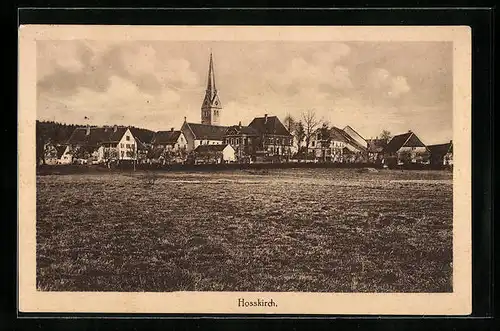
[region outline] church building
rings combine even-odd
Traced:
[[[201,109],[201,123],[188,123],[186,117],[181,128],[183,134],[186,138],[188,152],[195,150],[199,145],[214,145],[223,144],[224,137],[225,133],[228,128],[220,125],[220,117],[222,108],[215,82],[215,77],[213,57],[211,53],[210,55],[207,86]]]

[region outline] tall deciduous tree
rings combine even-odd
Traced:
[[[306,159],[307,161],[307,156],[309,152],[308,150],[310,143],[311,140],[320,122],[320,120],[318,120],[314,110],[309,110],[307,111],[302,113],[302,119],[304,123],[306,148]]]
[[[387,130],[383,130],[380,136],[380,140],[381,139],[385,140],[386,144],[392,137],[391,133]]]
[[[294,134],[297,144],[297,148],[299,152],[303,141],[305,137],[305,130],[304,125],[301,120],[300,122],[296,122],[294,126]]]

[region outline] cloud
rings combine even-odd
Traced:
[[[77,72],[83,69],[83,63],[79,59],[79,54],[78,50],[79,46],[77,43],[59,42],[50,43],[42,42],[37,42],[37,76],[39,80],[53,73],[57,70],[63,70],[72,73]]]
[[[427,128],[437,123],[432,129],[450,133],[452,110],[451,47],[423,43],[338,43],[316,42],[225,42],[217,41],[175,42],[153,41],[114,42],[110,41],[75,40],[71,41],[38,41],[38,118],[82,124],[83,117],[90,114],[94,124],[127,124],[156,129],[179,127],[185,115],[189,121],[200,122],[200,107],[204,94],[209,48],[214,48],[216,79],[223,107],[221,122],[225,125],[237,124],[241,120],[245,125],[255,117],[266,113],[283,118],[288,112],[297,119],[304,110],[314,109],[318,116],[337,126],[350,125],[367,137],[379,134],[383,128],[396,133],[411,129],[429,134]]]
[[[410,88],[405,77],[402,76],[398,76],[391,79],[391,88],[389,92],[388,91],[389,96],[395,98],[401,95],[410,91]]]
[[[319,86],[330,88],[332,90],[340,90],[349,89],[353,87],[350,77],[348,68],[340,65],[330,66],[316,64],[308,62],[302,57],[298,57],[291,60],[286,69],[282,72],[268,72],[265,76],[272,86],[276,86],[282,92],[289,92],[296,93],[297,90],[314,88],[319,90]]]
[[[141,92],[135,84],[127,80],[117,76],[110,77],[110,85],[106,92],[102,93],[85,87],[79,87],[75,95],[66,97],[57,96],[51,96],[50,93],[42,93],[39,99],[38,108],[43,110],[45,116],[50,118],[51,114],[57,115],[58,121],[71,121],[68,119],[83,121],[84,117],[88,117],[95,124],[113,123],[122,124],[133,124],[163,117],[166,121],[172,114],[168,110],[172,108],[176,109],[181,97],[177,92],[170,90],[165,90],[160,94],[155,95]]]
[[[393,76],[387,69],[383,68],[375,68],[370,71],[367,78],[368,82],[367,83],[368,87],[372,89],[371,93],[381,96],[386,96],[390,98],[397,98],[406,93],[410,92],[410,87],[405,76]]]

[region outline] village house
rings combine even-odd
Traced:
[[[44,156],[45,164],[49,165],[62,164],[72,164],[72,156],[69,152],[69,145],[63,145],[53,144],[49,142],[45,144],[44,151]]]
[[[323,137],[323,128],[317,129],[310,142],[309,152],[313,152],[316,159],[329,162],[354,162],[363,161],[367,152],[367,141],[349,126],[342,129],[333,126],[328,129],[327,137]],[[329,140],[330,142],[329,146],[325,146],[325,141]]]
[[[188,152],[195,150],[198,146],[203,145],[222,145],[223,143],[225,134],[228,127],[194,123],[189,123],[185,120],[181,128],[181,131],[183,134],[187,143],[186,144],[186,148]]]
[[[374,139],[367,139],[368,149],[367,147],[368,157],[368,162],[372,163],[379,164],[383,162],[383,151],[387,144],[387,139],[382,139],[376,138]]]
[[[414,163],[424,164],[428,164],[430,155],[429,151],[425,144],[419,139],[417,135],[410,130],[406,133],[397,135],[392,138],[384,149],[383,151],[384,157],[384,164],[391,165],[416,164]]]
[[[184,134],[180,131],[174,130],[174,128],[170,128],[172,129],[168,131],[159,131],[155,133],[151,141],[151,145],[155,147],[159,147],[164,148],[168,151],[176,151],[183,150],[187,149],[187,142]]]
[[[309,152],[314,154],[314,158],[331,162],[343,162],[343,153],[349,141],[341,131],[343,131],[336,127],[332,127],[328,129],[328,137],[323,137],[321,128],[316,131],[312,138],[310,142]],[[331,140],[327,147],[325,145],[325,139]]]
[[[172,128],[168,131],[159,131],[155,133],[151,141],[151,147],[148,153],[148,159],[153,163],[169,164],[174,163],[181,163],[185,162],[187,155],[187,149],[188,143],[182,131],[175,130]]]
[[[74,159],[87,159],[87,161],[95,164],[113,160],[128,161],[137,160],[137,145],[134,137],[128,127],[119,127],[115,125],[114,127],[92,127],[88,126],[75,129],[67,143],[70,147],[70,152]]]
[[[254,156],[258,148],[259,139],[259,135],[257,131],[251,127],[247,126],[242,126],[240,121],[238,125],[230,126],[226,131],[224,138],[224,144],[229,144],[235,149],[238,162],[248,162],[253,161]]]
[[[213,145],[206,144],[200,145],[194,150],[194,164],[211,164],[230,163],[236,161],[235,149],[231,145],[227,144],[215,144]]]
[[[449,143],[440,144],[432,145],[427,146],[429,150],[430,154],[430,163],[433,165],[453,165],[453,144],[451,140]]]
[[[266,114],[262,117],[255,117],[248,126],[254,130],[258,135],[257,148],[255,152],[255,161],[274,160],[280,161],[285,157],[290,157],[291,155],[292,136],[277,116],[269,116]]]
[[[147,162],[147,156],[149,151],[149,147],[138,138],[136,136],[135,138],[137,149],[137,162],[142,164]]]

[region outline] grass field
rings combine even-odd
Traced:
[[[444,171],[393,171],[363,172],[353,169],[290,169],[286,170],[271,170],[267,173],[240,171],[205,173],[151,173],[141,172],[97,174],[50,175],[37,177],[37,285],[40,291],[262,291],[339,292],[452,292],[452,174]]]

